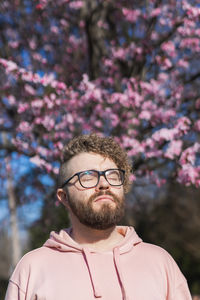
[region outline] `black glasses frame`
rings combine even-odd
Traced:
[[[125,178],[125,171],[121,169],[115,168],[111,169],[108,169],[104,171],[91,170],[87,170],[76,173],[68,179],[62,184],[60,188],[62,188],[67,184],[71,181],[70,180],[76,176],[77,176],[80,184],[83,188],[92,188],[97,186],[99,182],[100,178],[100,176],[103,176],[109,184],[109,185],[114,186],[119,186],[123,185]],[[83,185],[82,184],[80,179],[80,175],[87,172],[92,172],[90,171],[95,172],[98,174],[98,179],[96,184],[90,187],[86,187]],[[110,171],[114,171],[115,170],[120,171],[123,175],[121,179],[122,179],[122,183],[117,185],[110,184],[106,177],[106,172]]]

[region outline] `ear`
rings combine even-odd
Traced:
[[[68,203],[67,194],[63,189],[59,188],[58,190],[57,188],[57,197],[58,199],[64,206],[68,208]]]

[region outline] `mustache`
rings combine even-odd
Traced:
[[[95,192],[94,194],[90,196],[89,201],[89,203],[93,202],[95,199],[96,198],[103,195],[107,195],[112,196],[112,197],[114,201],[114,202],[119,203],[120,203],[120,199],[113,193],[110,191],[98,191],[100,192]]]

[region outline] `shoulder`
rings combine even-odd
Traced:
[[[50,249],[46,247],[42,246],[42,247],[32,250],[28,252],[23,256],[19,262],[19,263],[23,264],[22,263],[26,262],[26,263],[30,261],[31,262],[35,261],[33,260],[43,259],[47,253],[48,253]]]
[[[166,272],[171,273],[169,274],[175,273],[179,274],[180,272],[179,268],[173,257],[163,248],[159,246],[153,244],[142,242],[137,247],[137,256],[139,257],[149,265],[160,268],[161,269]]]
[[[155,256],[165,260],[166,259],[168,260],[173,259],[171,255],[163,248],[159,246],[152,244],[144,242],[143,242],[139,244],[140,248],[140,252],[141,250],[145,255],[153,257]]]
[[[154,268],[155,267],[159,268],[164,273],[169,275],[166,275],[178,282],[176,283],[178,284],[182,282],[185,282],[185,278],[183,275],[174,259],[166,250],[159,246],[147,243],[142,242],[140,246],[140,250],[139,249],[137,249],[142,252],[143,259]]]
[[[34,271],[38,265],[41,265],[42,259],[44,262],[44,259],[48,250],[49,249],[44,249],[47,247],[42,247],[31,251],[25,254],[18,263],[15,269],[10,278],[10,282],[8,290],[9,292],[10,293],[14,291],[17,293],[17,289],[21,292],[25,293],[28,280],[29,280],[30,274],[36,272]]]
[[[46,247],[42,247],[35,249],[27,253],[21,258],[16,267],[11,277],[11,281],[12,280],[17,277],[20,277],[27,276],[30,271],[33,270],[34,270],[35,266],[42,264],[47,256],[49,251],[51,250]]]

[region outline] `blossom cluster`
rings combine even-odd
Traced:
[[[181,184],[200,186],[199,138],[200,130],[200,97],[198,85],[198,65],[200,49],[198,25],[196,21],[200,15],[197,3],[192,4],[185,0],[173,1],[165,5],[156,6],[151,0],[146,7],[139,6],[133,9],[131,4],[115,3],[111,0],[103,4],[93,1],[93,14],[91,20],[86,1],[51,1],[41,0],[31,9],[31,15],[36,25],[30,28],[32,34],[24,41],[21,31],[8,24],[4,38],[8,39],[9,59],[4,57],[0,58],[0,66],[2,73],[2,102],[0,106],[0,127],[4,126],[10,132],[11,142],[19,152],[30,157],[31,161],[51,173],[58,173],[57,164],[63,144],[76,134],[95,132],[106,135],[112,135],[127,151],[129,156],[135,161],[141,162],[134,171],[133,179],[142,176],[149,176],[159,185],[165,182],[165,172],[159,177],[155,171],[158,165],[167,167],[172,161],[174,166],[173,174]],[[111,5],[115,7],[111,19],[107,18]],[[28,58],[22,59],[22,43]],[[22,17],[20,26],[25,30],[25,25]],[[99,4],[105,13],[97,9]]]

